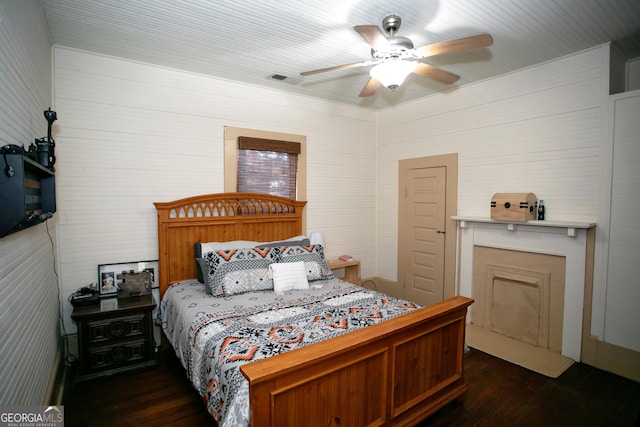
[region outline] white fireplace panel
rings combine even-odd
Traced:
[[[461,242],[460,255],[460,295],[472,297],[473,265],[473,246],[484,246],[504,249],[563,256],[566,258],[566,267],[562,346],[562,354],[580,362],[584,295],[587,229],[595,225],[582,223],[569,225],[531,222],[514,224],[481,219],[454,217],[453,219],[460,222]]]

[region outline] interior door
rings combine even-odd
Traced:
[[[409,169],[405,171],[405,188],[404,192],[405,214],[404,222],[405,239],[403,243],[404,253],[400,261],[400,268],[403,272],[405,298],[423,305],[433,304],[444,299],[444,285],[446,205],[446,167],[430,167],[426,168]]]

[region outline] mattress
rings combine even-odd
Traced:
[[[206,403],[208,410],[220,426],[245,426],[249,424],[248,383],[238,368],[243,364],[262,359],[324,340],[392,318],[420,308],[419,305],[354,285],[338,279],[312,282],[309,289],[276,293],[272,291],[258,291],[223,297],[214,297],[206,293],[204,285],[195,280],[176,283],[166,291],[161,303],[160,312],[163,330],[193,385]]]

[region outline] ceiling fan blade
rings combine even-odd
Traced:
[[[377,51],[390,51],[392,46],[391,45],[380,28],[374,25],[360,25],[354,27],[355,31],[359,33],[362,38],[369,44],[371,48]]]
[[[439,82],[446,84],[451,84],[457,81],[460,77],[454,74],[432,66],[427,64],[417,62],[415,69],[414,67],[413,73],[426,77],[430,78]]]
[[[370,78],[359,94],[359,97],[365,97],[372,96],[377,90],[381,85],[380,81],[374,78]]]
[[[428,45],[416,48],[415,51],[416,55],[423,58],[448,53],[457,52],[491,46],[493,43],[493,38],[488,34],[481,34],[479,35],[443,42]]]
[[[370,65],[370,61],[362,62],[342,65],[313,70],[309,71],[301,72],[299,75],[304,76],[331,71],[347,69],[360,67]]]

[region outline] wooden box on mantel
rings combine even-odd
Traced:
[[[493,195],[491,202],[491,219],[495,220],[512,221],[522,221],[535,220],[537,216],[537,199],[535,193],[497,193]]]

